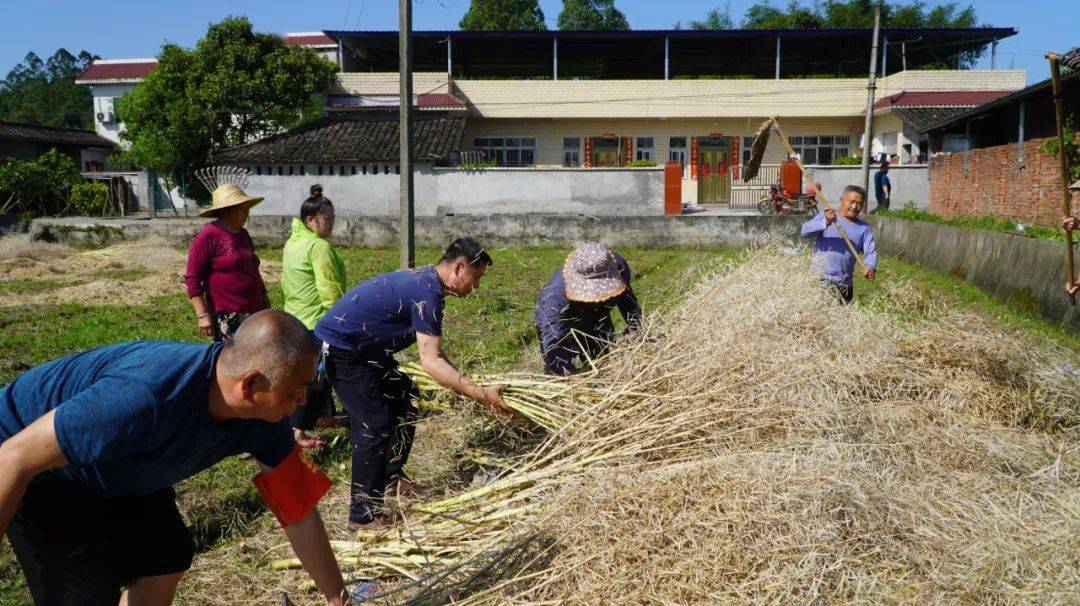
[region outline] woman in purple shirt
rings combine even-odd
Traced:
[[[227,341],[247,316],[270,306],[266,290],[259,271],[260,262],[255,252],[252,240],[244,227],[251,207],[262,201],[262,197],[248,196],[237,184],[225,183],[213,190],[212,205],[200,213],[200,217],[212,217],[217,219],[206,225],[197,235],[190,248],[185,276],[185,284],[196,315],[199,331],[217,341]]]

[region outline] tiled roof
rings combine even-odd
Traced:
[[[96,61],[74,80],[78,84],[116,83],[133,82],[140,82],[156,65],[156,59],[135,59],[133,60],[100,60]]]
[[[281,134],[248,144],[214,152],[214,161],[222,163],[297,163],[378,162],[397,161],[399,157],[399,130],[397,121],[384,119],[377,120],[336,117],[330,116]],[[443,161],[460,148],[465,122],[464,118],[422,118],[414,120],[415,159],[419,161]]]
[[[981,105],[966,110],[954,116],[947,117],[925,128],[920,132],[927,132],[931,130],[937,130],[965,120],[988,114],[1000,107],[1015,104],[1025,99],[1038,95],[1051,94],[1052,88],[1052,79],[1048,79],[1002,96]],[[1061,75],[1061,84],[1064,91],[1080,84],[1080,71],[1067,71]]]
[[[77,145],[87,147],[93,147],[114,148],[115,144],[92,131],[80,129],[65,128],[13,122],[0,122],[0,140],[19,141],[64,145]]]
[[[302,32],[298,33],[288,33],[283,36],[286,44],[292,46],[300,45],[309,46],[337,46],[336,41],[321,32]]]
[[[962,107],[897,107],[891,110],[905,122],[913,127],[916,131],[921,132],[931,125],[968,111],[968,108]]]
[[[1006,95],[1012,91],[949,91],[927,92],[912,92],[904,91],[877,100],[874,105],[874,109],[878,110],[893,107],[974,107]]]

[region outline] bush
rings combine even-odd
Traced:
[[[641,159],[643,160],[637,160],[633,161],[630,165],[632,167],[656,167],[657,163],[651,160]]]
[[[862,161],[860,156],[852,155],[845,156],[840,156],[833,159],[832,165],[842,166],[843,165],[861,165]]]
[[[29,214],[35,216],[58,213],[67,207],[68,199],[68,192],[71,186],[82,181],[76,162],[53,148],[33,161],[23,161],[11,158],[0,164],[0,192],[5,192],[0,198],[0,214]]]
[[[490,168],[497,167],[497,164],[495,160],[480,160],[482,161],[475,162],[459,163],[457,168],[465,170],[482,170],[486,168]]]
[[[889,209],[881,209],[877,214],[909,220],[936,223],[970,229],[978,229],[1026,235],[1037,238],[1063,240],[1064,236],[1062,230],[1037,225],[1019,224],[1015,221],[1007,218],[988,216],[965,218],[948,219],[917,208],[910,201],[904,208],[895,210]]]
[[[98,182],[88,182],[74,184],[71,189],[71,200],[77,214],[81,216],[105,216],[108,212],[108,188],[105,184]]]

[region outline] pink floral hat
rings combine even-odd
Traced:
[[[599,243],[587,243],[576,248],[567,258],[563,270],[565,293],[568,299],[579,302],[602,302],[621,294],[628,287],[619,271],[619,267],[611,250]]]

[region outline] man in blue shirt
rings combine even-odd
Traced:
[[[473,383],[448,360],[441,347],[444,295],[467,297],[478,285],[492,259],[480,245],[472,238],[459,238],[450,245],[436,265],[395,271],[371,278],[347,292],[316,325],[314,335],[329,345],[327,368],[335,390],[350,416],[350,438],[353,444],[349,528],[354,530],[389,525],[391,521],[383,514],[382,502],[387,486],[409,487],[403,469],[413,443],[416,409],[412,402],[416,391],[407,376],[399,371],[393,355],[417,341],[421,366],[441,385],[501,412],[509,412],[501,396],[502,386],[484,388]]]
[[[891,199],[891,182],[888,176],[889,168],[889,163],[887,159],[881,162],[879,171],[875,172],[874,179],[876,206],[872,212],[872,214],[877,212],[882,209],[889,210]]]
[[[250,317],[237,332],[233,344],[202,345],[167,342],[135,342],[103,347],[63,358],[27,371],[0,391],[0,531],[6,531],[36,604],[117,604],[122,598],[129,604],[168,604],[193,557],[193,543],[176,507],[172,485],[232,455],[251,453],[263,471],[255,479],[260,488],[296,457],[292,429],[286,417],[305,398],[306,385],[314,379],[317,344],[300,321],[282,312],[264,311]],[[342,604],[344,585],[317,509],[312,507],[283,528],[297,554],[330,604]],[[287,491],[272,490],[274,497],[290,501]]]
[[[546,374],[565,375],[577,373],[587,360],[595,359],[606,353],[615,336],[611,313],[617,307],[631,331],[639,328],[642,320],[642,310],[630,285],[631,271],[625,259],[600,243],[590,243],[578,247],[567,259],[563,267],[558,268],[540,292],[535,309],[535,318]],[[575,363],[580,358],[581,364]]]
[[[876,277],[877,255],[872,231],[869,224],[858,218],[863,206],[865,195],[863,188],[850,184],[844,190],[841,196],[839,216],[831,209],[817,215],[802,225],[801,236],[814,236],[814,263],[820,266],[824,279],[834,288],[842,302],[849,303],[853,298],[853,272],[856,261],[854,256],[837,229],[837,222],[842,227],[855,248],[862,254],[867,268],[862,277],[872,280]]]

